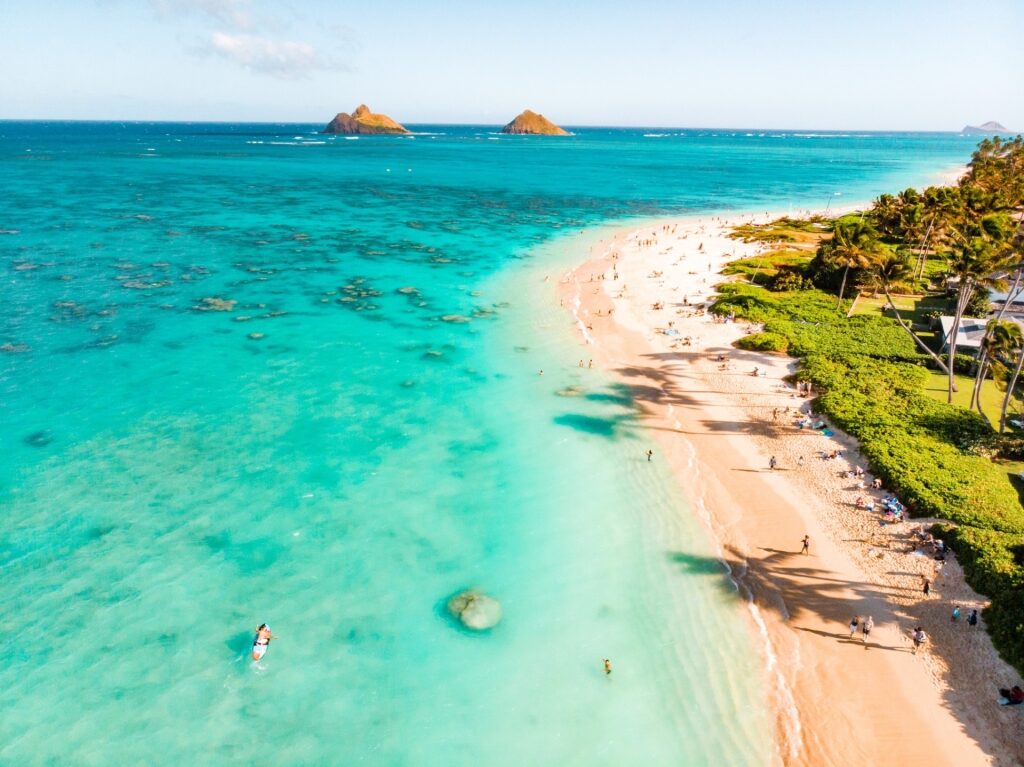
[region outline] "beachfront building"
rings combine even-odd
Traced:
[[[979,353],[987,324],[990,321],[986,318],[966,318],[961,318],[957,335],[957,352],[975,355]],[[940,316],[939,320],[943,339],[941,349],[944,354],[949,352],[950,336],[955,318],[951,316]]]
[[[993,312],[999,312],[1005,304],[1004,318],[1016,318],[1024,319],[1024,292],[1018,290],[1011,296],[1008,292],[990,291],[989,295],[990,307]]]
[[[969,354],[976,356],[979,352],[987,325],[994,317],[976,318],[966,318],[961,318],[957,338],[957,352]],[[941,326],[942,340],[941,352],[945,353],[949,351],[949,339],[954,320],[954,316],[940,316],[939,321]],[[1021,315],[1009,310],[1001,317],[1005,321],[1016,322],[1024,331],[1024,305],[1020,305]]]

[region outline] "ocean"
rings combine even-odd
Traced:
[[[649,443],[627,393],[605,374],[577,366],[582,352],[554,291],[560,272],[585,258],[587,243],[610,228],[664,216],[835,206],[930,182],[968,160],[975,141],[963,135],[583,128],[570,138],[507,137],[481,126],[416,126],[413,137],[323,137],[313,125],[0,122],[0,657],[0,765],[130,765],[275,763],[285,765],[766,765],[778,761],[770,699],[755,637],[708,533],[666,470],[644,456]],[[471,587],[500,600],[504,619],[487,633],[465,630],[444,608],[449,597]],[[276,637],[262,663],[248,657],[255,627],[266,621]]]

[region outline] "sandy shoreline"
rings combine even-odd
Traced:
[[[631,388],[657,458],[668,462],[696,513],[704,515],[741,592],[749,598],[751,626],[763,643],[767,678],[774,701],[780,755],[785,764],[847,764],[1012,765],[1024,762],[1024,714],[995,705],[995,688],[1016,681],[1015,672],[999,660],[983,630],[965,625],[968,612],[984,603],[965,586],[957,563],[947,561],[928,599],[921,592],[922,575],[936,576],[930,556],[907,553],[908,524],[880,526],[878,517],[854,506],[856,495],[867,495],[842,474],[858,463],[854,440],[838,433],[832,438],[796,428],[789,410],[808,406],[782,378],[794,370],[793,359],[736,350],[731,344],[748,330],[744,324],[720,323],[693,308],[709,298],[727,261],[755,254],[762,247],[726,237],[735,224],[772,219],[764,214],[651,222],[624,230],[591,246],[590,259],[560,278],[561,304],[571,311],[587,355]],[[868,642],[850,638],[847,625],[852,615],[873,616],[875,627]],[[915,625],[925,625],[931,639],[926,650],[914,655],[909,635]],[[818,452],[847,447],[847,458],[823,461]],[[810,556],[799,554],[803,535],[811,536]],[[956,624],[949,619],[955,603],[965,616]],[[774,454],[779,468],[770,472],[767,461]],[[750,376],[755,365],[767,375]]]

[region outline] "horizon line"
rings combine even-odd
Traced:
[[[961,130],[877,128],[765,127],[739,126],[704,126],[640,125],[612,125],[559,123],[562,128],[639,130],[734,131],[772,131],[789,132],[802,131],[878,133],[931,133],[970,136],[1011,136],[1021,135],[1021,131],[1009,130],[970,134]],[[130,119],[108,118],[14,118],[0,117],[0,123],[90,123],[224,125],[316,125],[327,124],[320,121],[276,120],[178,119]],[[400,123],[405,126],[484,127],[503,127],[504,123],[464,122],[419,122]]]

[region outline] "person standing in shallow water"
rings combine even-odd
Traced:
[[[603,661],[604,671],[606,676],[611,674],[612,670],[612,665],[609,659],[605,658]]]
[[[648,463],[652,460],[653,453],[653,450],[649,449],[648,449],[646,453]]]

